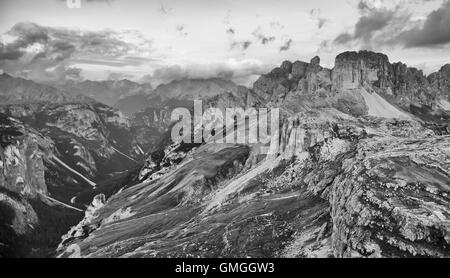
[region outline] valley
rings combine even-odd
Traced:
[[[448,65],[428,76],[401,63],[391,63],[385,54],[366,51],[339,53],[331,70],[320,65],[320,57],[313,57],[310,62],[285,61],[278,67],[262,75],[249,88],[221,79],[181,79],[155,88],[126,81],[120,82],[70,84],[56,88],[4,75],[0,81],[1,172],[0,177],[0,256],[5,257],[272,257],[450,257],[450,111],[446,105],[450,100]],[[182,107],[193,113],[193,102],[196,98],[203,100],[203,108],[257,108],[280,109],[279,133],[270,133],[272,143],[214,143],[214,137],[195,143],[173,141],[171,114],[174,109]],[[137,98],[144,105],[137,110],[129,109]],[[257,123],[247,119],[246,132]],[[235,126],[220,126],[226,133]],[[275,148],[273,153],[262,152],[267,147]],[[95,99],[97,91],[103,92]]]

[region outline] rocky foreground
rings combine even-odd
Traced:
[[[149,156],[139,172],[110,197],[99,193],[86,211],[84,219],[64,236],[57,251],[59,257],[450,257],[450,108],[449,67],[445,66],[437,73],[426,77],[418,70],[399,63],[391,64],[385,55],[363,51],[338,54],[334,69],[323,69],[317,56],[309,62],[286,62],[256,81],[252,89],[243,88],[211,97],[206,103],[223,108],[230,105],[244,107],[281,107],[282,119],[277,152],[272,155],[262,155],[257,144],[219,144],[209,141],[199,145],[171,142],[165,138]]]

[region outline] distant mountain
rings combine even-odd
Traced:
[[[149,95],[145,93],[141,92],[136,94],[124,96],[117,100],[114,106],[114,107],[118,109],[126,115],[131,117],[133,115],[137,112],[150,106],[150,104]]]
[[[188,81],[163,85],[153,97],[155,105],[137,114],[142,122],[164,130],[164,125],[168,128],[139,171],[125,188],[108,199],[101,195],[97,196],[82,221],[64,236],[58,250],[59,256],[104,257],[405,257],[449,257],[450,189],[450,119],[447,107],[450,80],[445,67],[438,73],[428,76],[413,68],[390,62],[385,54],[362,51],[343,53],[337,56],[334,69],[321,67],[319,57],[314,57],[310,62],[288,61],[259,78],[250,89],[243,88],[217,93],[218,89],[203,90],[203,84],[197,86]],[[218,144],[211,139],[199,144],[171,142],[167,107],[172,107],[165,98],[171,98],[174,106],[199,96],[207,106],[281,108],[280,131],[271,135],[274,152],[268,155],[261,151],[261,144]],[[257,123],[249,118],[248,130]],[[223,126],[226,132],[235,126]],[[72,253],[76,246],[80,253]]]
[[[141,84],[124,79],[124,80],[91,81],[89,80],[78,82],[71,81],[58,88],[65,91],[70,94],[79,94],[87,96],[97,101],[110,106],[115,106],[119,100],[129,96],[149,95],[153,90],[149,83]],[[126,113],[129,111],[122,111]]]
[[[148,108],[159,108],[169,101],[173,100],[180,101],[191,101],[195,99],[204,99],[225,93],[236,92],[238,91],[238,86],[231,81],[229,81],[217,78],[212,78],[210,79],[186,79],[176,80],[166,84],[159,85],[155,90],[150,93],[150,90],[142,90],[132,94],[125,94],[118,99],[113,106],[121,111],[128,116],[131,116],[142,110],[144,111]],[[94,94],[89,95],[94,98]],[[95,98],[100,101],[99,97]]]
[[[37,83],[33,81],[15,77],[9,75],[4,73],[5,74],[0,75],[0,104],[13,104],[36,103],[55,103],[89,102],[94,100],[83,95],[68,93],[51,86]]]
[[[33,85],[31,89],[22,90],[24,81],[7,82],[10,89],[4,95],[12,96],[14,92],[28,97],[0,105],[0,219],[0,255],[9,256],[39,253],[44,243],[51,250],[55,251],[55,237],[67,231],[56,250],[57,256],[111,257],[449,257],[450,189],[450,65],[426,77],[420,70],[399,63],[391,63],[386,55],[367,51],[339,53],[332,68],[323,67],[318,56],[308,61],[286,61],[258,79],[250,89],[219,79],[186,79],[159,86],[150,94],[138,90],[131,94],[119,97],[117,104],[134,115],[129,119],[117,110],[99,102],[65,100],[66,91]],[[213,137],[197,143],[173,142],[171,138],[171,111],[178,106],[192,110],[193,99],[202,99],[204,108],[217,107],[222,110],[229,107],[280,109],[280,121],[269,128],[279,127],[279,133],[270,133],[271,143],[216,143]],[[105,97],[108,93],[106,84],[90,84],[93,96],[97,90]],[[245,132],[259,126],[256,117],[249,117]],[[225,123],[218,128],[228,134],[236,125]],[[79,222],[79,209],[84,210],[84,218]],[[270,146],[273,152],[267,154],[263,149]],[[142,108],[132,107],[139,101]],[[50,99],[61,100],[52,104]]]
[[[119,112],[108,106],[98,103],[44,104],[32,104],[0,105],[0,211],[0,242],[8,246],[0,245],[0,256],[48,256],[54,251],[61,235],[82,219],[82,212],[97,193],[111,194],[120,190],[121,178],[126,177],[145,155],[142,149],[133,138],[131,124]],[[4,220],[2,212],[15,213],[17,218]],[[10,229],[8,221],[21,224]],[[7,229],[9,234],[3,234]]]
[[[191,100],[198,99],[203,99],[219,95],[225,92],[232,92],[237,91],[238,86],[231,81],[217,78],[213,78],[209,79],[186,79],[176,80],[171,82],[167,84],[159,85],[154,91],[151,96],[158,96],[164,99]]]
[[[134,113],[130,120],[133,124],[133,133],[136,137],[136,141],[147,151],[151,151],[172,123],[171,120],[171,113],[174,108],[183,107],[193,110],[193,100],[198,99],[215,101],[220,99],[224,99],[226,95],[242,95],[249,89],[237,85],[230,81],[214,78],[211,79],[182,79],[158,86],[151,94],[145,97],[141,95],[132,96],[121,99],[116,107],[123,107],[134,106],[134,108],[143,107]]]

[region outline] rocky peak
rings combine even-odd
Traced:
[[[295,61],[293,64],[291,73],[294,79],[300,79],[304,77],[309,64],[305,62],[301,61]]]
[[[316,65],[320,65],[320,57],[316,56],[312,58],[310,62],[310,65],[314,66]]]
[[[446,64],[440,69],[439,73],[440,72],[446,75],[446,76],[450,76],[450,64]]]
[[[387,56],[383,54],[367,51],[361,51],[357,52],[345,52],[340,54],[336,57],[335,64],[333,71],[333,84],[335,89],[354,89],[364,85],[369,84],[379,88],[386,88],[390,82],[391,65]]]
[[[450,64],[446,64],[437,72],[430,74],[427,78],[433,90],[441,97],[450,101]]]
[[[2,105],[9,104],[18,104],[41,103],[57,103],[59,104],[66,103],[78,102],[89,103],[94,101],[92,99],[78,94],[70,94],[64,91],[51,86],[37,83],[33,81],[11,76],[7,74],[2,74],[0,77],[0,102]]]
[[[253,91],[260,97],[261,97],[267,101],[276,102],[284,100],[289,92],[300,90],[309,93],[315,92],[317,88],[321,87],[319,83],[330,83],[324,80],[331,79],[331,72],[327,69],[322,68],[320,65],[320,59],[317,55],[308,63],[301,61],[296,61],[293,63],[289,61],[284,61],[280,67],[275,68],[270,72],[261,76],[253,85]]]
[[[288,61],[284,61],[281,66],[280,68],[285,71],[285,72],[290,73],[292,72],[292,68],[293,66],[292,62]]]
[[[53,143],[50,139],[46,138],[34,130],[26,129],[22,123],[1,113],[0,114],[0,188],[5,188],[10,191],[20,194],[29,198],[37,198],[39,194],[47,194],[47,188],[44,177],[44,164],[43,157],[52,151],[53,147]]]

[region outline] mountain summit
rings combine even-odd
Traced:
[[[273,134],[277,152],[267,155],[261,152],[259,144],[218,144],[211,139],[199,144],[172,142],[169,138],[170,128],[142,166],[132,183],[106,201],[99,194],[82,221],[65,235],[58,249],[59,256],[106,257],[403,257],[448,257],[450,248],[449,226],[450,138],[449,115],[444,104],[448,101],[448,78],[444,70],[426,77],[419,71],[399,63],[391,64],[386,55],[365,51],[343,53],[337,56],[335,67],[330,69],[320,66],[320,58],[315,57],[309,62],[287,62],[258,78],[252,88],[222,93],[205,100],[206,105],[281,108],[280,134]],[[249,119],[246,131],[256,123]],[[81,253],[74,254],[75,246]],[[227,132],[234,126],[225,126]]]

